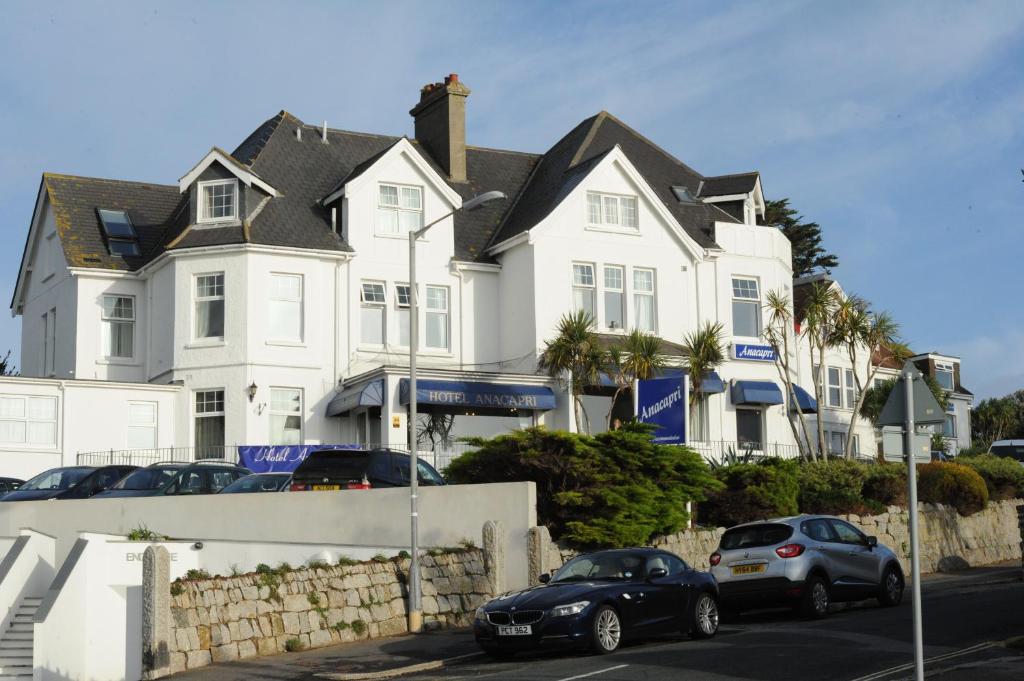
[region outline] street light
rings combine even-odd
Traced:
[[[478,208],[489,202],[500,199],[505,199],[506,195],[500,191],[488,191],[465,201],[460,207],[433,221],[418,230],[409,233],[409,275],[410,297],[409,412],[410,474],[411,548],[411,561],[409,575],[409,602],[408,623],[410,633],[416,633],[422,630],[422,615],[418,547],[418,518],[417,503],[418,481],[418,450],[416,430],[417,410],[417,389],[416,358],[418,347],[418,301],[416,275],[416,243],[429,229],[460,211],[470,211]]]

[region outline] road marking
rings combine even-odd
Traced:
[[[560,681],[573,681],[577,679],[581,679],[594,676],[630,666],[626,664],[619,665],[596,671],[557,680]]]
[[[966,655],[996,646],[994,642],[984,642],[970,647],[925,659],[924,662],[929,663],[938,662]],[[853,679],[852,681],[876,681],[892,674],[911,670],[915,667],[914,663],[909,663],[901,665]]]

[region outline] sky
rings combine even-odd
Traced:
[[[43,171],[173,184],[214,145],[232,149],[262,122],[284,108],[307,122],[358,131],[412,135],[411,109],[421,86],[454,71],[472,89],[466,118],[469,144],[542,153],[582,119],[606,109],[705,175],[759,170],[767,198],[787,198],[805,217],[822,224],[825,247],[841,259],[834,274],[844,288],[894,315],[912,349],[961,356],[963,384],[981,399],[1024,388],[1024,307],[1019,292],[1024,255],[1024,2],[602,2],[241,2],[0,2],[0,254],[0,287],[10,299]],[[20,317],[0,316],[0,347],[20,353]]]

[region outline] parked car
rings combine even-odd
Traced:
[[[875,597],[884,606],[896,606],[902,601],[904,576],[895,553],[843,520],[828,516],[801,515],[794,517],[748,523],[728,529],[722,536],[718,549],[710,557],[711,571],[718,582],[723,606],[734,610],[791,603],[803,616],[816,619],[825,616],[832,601],[860,600]]]
[[[273,473],[255,473],[239,478],[222,489],[219,493],[224,494],[249,493],[276,492],[287,491],[288,484],[292,477],[290,473]]]
[[[542,584],[522,591],[504,594],[480,607],[475,613],[474,634],[479,647],[492,656],[506,656],[522,650],[558,646],[587,647],[600,654],[612,653],[626,639],[682,632],[697,638],[713,637],[718,631],[718,588],[711,574],[692,569],[676,555],[657,549],[637,548],[600,551],[579,556],[569,561],[552,576],[540,575]]]
[[[1013,458],[1024,465],[1024,440],[1001,440],[993,442],[988,452],[998,456]]]
[[[4,477],[0,477],[0,496],[4,495],[19,488],[24,482],[23,480],[15,478]]]
[[[21,501],[51,499],[84,499],[89,498],[103,491],[137,468],[137,466],[113,465],[99,467],[77,466],[52,469],[33,478],[21,485],[19,489],[0,497],[0,501]]]
[[[250,470],[233,463],[217,460],[209,460],[190,463],[158,463],[136,471],[134,479],[130,476],[110,490],[98,495],[97,498],[211,494],[217,493],[239,478],[251,474]]]
[[[369,450],[320,450],[312,452],[298,466],[293,473],[290,489],[294,491],[319,491],[349,489],[366,489],[380,487],[400,487],[409,485],[410,458],[408,454],[385,449]],[[420,459],[418,463],[418,483],[424,485],[446,485],[444,478],[431,466]]]

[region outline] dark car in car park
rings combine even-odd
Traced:
[[[578,556],[568,562],[552,576],[540,575],[541,585],[501,595],[476,610],[474,625],[475,640],[485,652],[496,657],[504,657],[519,651],[560,646],[586,648],[601,654],[613,653],[624,640],[680,633],[696,638],[708,638],[717,634],[719,623],[717,582],[709,573],[693,569],[676,555],[659,549],[637,548],[600,551]]]
[[[57,468],[46,471],[24,483],[18,489],[0,497],[0,501],[8,502],[53,499],[83,499],[90,498],[103,491],[137,468],[136,466],[120,465],[100,466],[102,467],[80,466]]]
[[[162,463],[154,464],[138,471],[105,492],[98,494],[95,498],[132,497],[143,497],[173,495],[191,495],[216,494],[239,478],[251,474],[250,470],[236,464],[219,460],[209,460],[189,463]]]
[[[292,474],[291,491],[321,491],[409,486],[410,456],[405,453],[386,449],[352,450],[325,449],[312,452],[298,466]],[[422,460],[418,460],[418,484],[429,486],[446,485],[443,477],[431,466]]]
[[[24,484],[24,480],[16,478],[4,477],[0,477],[0,497],[8,493],[19,489],[22,484]]]
[[[290,473],[272,472],[268,473],[254,473],[237,479],[218,492],[222,494],[258,493],[287,491],[289,482],[292,477]]]

